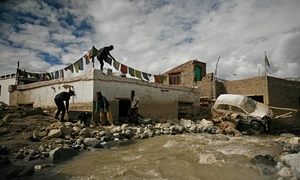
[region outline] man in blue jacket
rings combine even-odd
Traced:
[[[63,123],[64,119],[65,112],[67,109],[67,113],[69,109],[69,100],[71,96],[75,96],[75,95],[74,91],[70,90],[69,92],[62,92],[56,95],[54,99],[55,102],[57,107],[58,108],[56,113],[55,116],[56,119],[60,119],[58,117],[60,113],[61,112],[62,112],[61,116],[61,120]],[[64,103],[65,100],[65,104]],[[64,105],[66,104],[66,106]]]

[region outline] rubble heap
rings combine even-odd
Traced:
[[[18,107],[1,106],[0,137],[1,142],[0,149],[0,165],[6,164],[10,163],[10,157],[25,161],[29,161],[37,159],[49,159],[54,163],[60,162],[77,155],[83,151],[92,151],[110,147],[129,144],[135,142],[135,140],[140,140],[162,135],[173,135],[185,133],[198,133],[225,134],[233,136],[244,136],[241,132],[236,129],[236,124],[233,117],[230,119],[216,119],[210,120],[204,119],[192,121],[188,119],[174,120],[161,120],[153,124],[146,124],[138,125],[124,124],[108,126],[94,126],[90,128],[86,127],[78,121],[74,123],[70,122],[60,122],[51,117],[40,108]],[[284,177],[289,176],[300,177],[300,172],[299,168],[300,160],[300,138],[293,135],[286,134],[279,137],[277,142],[282,148],[282,155],[279,162],[273,161],[273,156],[259,155],[253,158],[253,164],[260,164],[260,160],[265,160],[272,162],[260,167],[261,174],[278,172],[280,176]],[[267,168],[271,165],[271,170]]]

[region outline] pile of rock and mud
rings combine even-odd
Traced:
[[[52,163],[57,163],[77,155],[83,151],[93,151],[133,143],[137,140],[145,139],[162,135],[173,135],[185,133],[199,133],[224,134],[234,136],[243,136],[244,134],[236,129],[236,123],[227,121],[221,119],[217,122],[205,119],[194,120],[184,119],[179,119],[171,120],[163,119],[151,124],[144,124],[138,125],[128,124],[124,124],[105,126],[95,126],[87,127],[79,122],[60,122],[49,115],[49,110],[45,111],[40,108],[20,107],[13,107],[1,105],[0,108],[0,156],[0,166],[2,166],[20,160],[28,162],[38,159],[48,159]],[[258,155],[252,159],[254,164],[262,164],[261,174],[276,173],[283,177],[295,177],[300,178],[300,138],[290,134],[283,134],[276,142],[282,150],[282,154],[279,161],[275,162],[272,155]],[[18,177],[34,174],[34,168],[43,168],[52,165],[48,164],[41,166],[32,166],[19,171],[7,172],[6,177]]]

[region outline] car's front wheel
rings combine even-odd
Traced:
[[[260,122],[254,120],[252,121],[251,121],[250,125],[251,127],[255,132],[257,134],[263,133],[265,128],[264,129],[264,125]]]

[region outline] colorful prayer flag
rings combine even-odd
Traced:
[[[85,53],[84,58],[86,60],[86,64],[87,66],[90,62],[90,61],[87,54],[86,55]]]
[[[156,83],[160,83],[160,79],[158,75],[154,75],[155,84]]]
[[[112,65],[112,59],[109,57],[106,58],[108,59],[104,60],[110,65]]]
[[[141,72],[137,70],[135,70],[135,74],[137,78],[142,79]]]
[[[135,77],[134,70],[133,68],[129,67],[129,74],[133,77]]]
[[[51,74],[49,73],[47,73],[47,77],[49,81],[51,78]]]
[[[77,74],[79,72],[78,65],[78,61],[76,61],[73,65],[76,72]]]
[[[143,78],[147,80],[148,82],[150,80],[147,73],[142,72]]]
[[[120,64],[118,61],[114,60],[113,65],[116,70],[119,70]]]
[[[83,70],[83,58],[80,58],[78,61],[78,68],[79,70]]]
[[[59,79],[59,71],[55,71],[54,79],[55,77],[55,79]]]
[[[64,71],[62,69],[59,71],[60,73],[59,77],[61,78],[64,78]]]
[[[68,66],[68,68],[71,72],[72,74],[74,70],[73,68],[73,64],[72,64]]]
[[[121,71],[123,74],[127,74],[127,69],[128,69],[126,65],[121,64]]]
[[[166,78],[167,77],[163,75],[159,75],[160,83],[164,83],[164,82]]]

